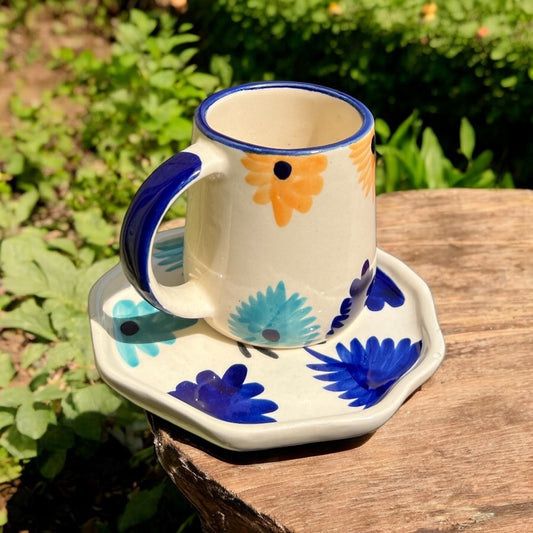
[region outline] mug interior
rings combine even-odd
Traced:
[[[334,91],[322,92],[304,84],[300,87],[271,85],[265,84],[231,91],[209,104],[203,115],[205,126],[221,136],[250,145],[283,150],[299,150],[336,144],[354,136],[363,127],[363,115],[355,105],[356,101],[346,98],[336,97]]]

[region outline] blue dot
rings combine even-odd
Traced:
[[[290,177],[292,170],[292,166],[288,162],[284,161],[277,161],[274,166],[274,173],[277,178],[281,180],[285,180]]]

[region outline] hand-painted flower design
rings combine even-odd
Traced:
[[[375,137],[373,129],[364,139],[350,146],[350,156],[359,173],[359,177],[358,181],[362,187],[366,198],[370,195],[374,198],[375,194],[375,159],[376,161]]]
[[[373,282],[368,291],[365,306],[371,311],[380,311],[387,304],[394,308],[402,306],[405,302],[405,297],[403,293],[393,280],[386,274],[382,270],[378,268]]]
[[[278,410],[278,405],[271,400],[254,398],[264,391],[263,385],[254,382],[245,384],[248,369],[242,364],[233,364],[224,374],[221,379],[214,371],[205,370],[197,374],[196,383],[185,381],[178,384],[174,391],[169,391],[170,395],[185,402],[201,411],[221,420],[237,423],[260,423],[275,422],[276,420],[264,414]]]
[[[323,363],[306,365],[311,369],[323,373],[315,376],[316,379],[331,382],[324,390],[340,392],[339,398],[348,400],[352,400],[349,406],[363,406],[367,408],[375,404],[384,396],[394,383],[410,369],[418,359],[422,348],[422,341],[413,342],[408,338],[404,338],[395,345],[393,339],[387,338],[380,343],[376,337],[369,337],[364,348],[357,338],[352,339],[349,349],[341,343],[337,344],[336,349],[339,359],[332,358],[309,348],[304,349]]]
[[[317,195],[322,191],[323,181],[321,174],[327,167],[327,157],[323,155],[289,156],[266,155],[249,153],[241,160],[245,168],[250,171],[246,177],[246,182],[258,188],[253,197],[254,202],[261,205],[272,204],[275,220],[279,227],[285,226],[290,222],[294,208],[301,213],[306,213],[311,209],[313,201],[312,196]]]
[[[236,308],[236,313],[231,314],[228,323],[231,332],[248,344],[253,344],[283,347],[290,347],[308,345],[318,336],[319,325],[313,323],[317,318],[308,315],[312,310],[310,306],[304,306],[307,299],[294,292],[290,297],[287,297],[284,281],[280,281],[275,289],[269,286],[265,293],[257,292],[256,296],[250,296],[248,302],[244,302]]]
[[[358,313],[364,305],[365,299],[365,294],[371,285],[373,274],[373,269],[371,269],[369,260],[366,260],[362,268],[360,277],[353,280],[349,290],[349,297],[345,298],[341,304],[339,314],[333,320],[328,335],[332,335],[339,328],[343,327],[352,314],[354,315]]]
[[[120,300],[113,306],[113,330],[117,348],[121,357],[129,366],[134,367],[139,366],[139,359],[138,352],[142,352],[151,357],[159,356],[160,350],[159,344],[172,344],[176,341],[175,332],[193,325],[198,321],[173,316],[159,311],[143,300],[137,304],[131,300]]]
[[[183,252],[184,240],[182,235],[164,240],[154,243],[154,251],[153,255],[156,260],[158,265],[164,267],[167,272],[178,270],[183,267]]]

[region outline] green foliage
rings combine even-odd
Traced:
[[[75,57],[70,50],[62,50],[60,59],[68,61],[75,73],[74,82],[68,86],[70,93],[78,95],[80,86],[85,87],[82,97],[86,111],[82,134],[82,147],[95,155],[94,164],[77,169],[73,191],[72,204],[76,208],[99,205],[105,212],[112,212],[127,205],[131,197],[150,170],[177,151],[184,148],[190,140],[194,110],[205,96],[220,86],[216,76],[198,71],[191,61],[198,50],[193,46],[199,38],[190,32],[191,24],[182,24],[174,31],[175,20],[164,13],[155,18],[139,10],[130,10],[130,20],[118,25],[110,58],[104,60],[98,59],[89,50]]]
[[[459,142],[460,146],[458,151],[464,158],[461,168],[456,167],[446,156],[434,132],[429,128],[422,129],[422,121],[418,118],[418,113],[414,112],[404,121],[392,135],[388,126],[383,120],[376,120],[376,132],[381,141],[376,148],[381,157],[377,166],[376,177],[376,187],[377,193],[406,189],[461,187],[488,188],[498,186],[514,187],[511,176],[507,174],[499,180],[491,168],[492,154],[488,149],[474,157],[474,151],[476,142],[474,129],[465,117],[460,122]]]
[[[134,9],[129,12],[129,19],[118,25],[113,46],[109,57],[100,60],[90,49],[77,54],[71,49],[63,48],[55,52],[55,68],[68,68],[71,78],[60,85],[36,105],[26,105],[18,95],[10,99],[11,112],[19,120],[14,135],[0,139],[0,183],[5,194],[14,187],[19,190],[37,189],[41,199],[50,202],[64,201],[73,210],[92,209],[93,214],[99,211],[103,218],[119,219],[134,193],[150,171],[175,152],[185,147],[190,140],[194,110],[207,95],[221,86],[217,75],[199,71],[192,61],[197,52],[198,37],[191,32],[191,23],[178,24],[167,12],[152,16]],[[228,82],[231,72],[224,58],[213,58],[213,72],[221,72]],[[174,212],[183,214],[185,205],[183,199]]]
[[[531,56],[533,52],[533,34],[531,30],[533,0],[446,0],[441,2],[384,0],[276,0],[190,0],[189,16],[206,37],[203,50],[206,63],[213,52],[229,55],[237,81],[263,79],[292,79],[315,82],[338,88],[364,101],[374,113],[396,127],[415,109],[419,110],[424,121],[436,132],[448,151],[454,148],[454,133],[461,118],[467,116],[478,132],[482,145],[491,147],[500,172],[511,171],[517,180],[526,184],[533,159],[523,132],[532,128],[533,104]]]
[[[81,454],[90,457],[95,450],[117,440],[133,458],[150,440],[144,412],[118,395],[100,380],[94,364],[87,309],[88,292],[98,278],[116,264],[119,221],[134,192],[151,169],[190,141],[192,113],[202,99],[220,86],[218,71],[228,83],[231,72],[224,58],[213,58],[213,73],[202,72],[193,64],[198,37],[191,32],[191,24],[180,23],[167,13],[148,14],[132,8],[126,19],[116,24],[115,40],[108,57],[98,58],[89,50],[78,53],[66,48],[55,51],[51,67],[67,72],[69,77],[43,96],[41,101],[27,105],[18,94],[11,98],[12,128],[0,135],[0,330],[13,329],[23,336],[18,356],[0,352],[0,484],[15,479],[31,464],[45,481],[59,477],[67,464]],[[127,531],[153,517],[168,500],[169,488],[156,482],[131,495],[131,504],[116,510],[119,531]],[[34,6],[22,2],[16,5],[17,13],[0,20],[0,29],[35,16]],[[192,512],[181,498],[181,504],[171,503],[185,519]],[[153,451],[150,446],[142,464],[153,470]],[[68,9],[85,9],[67,1]],[[151,505],[138,506],[139,497]],[[176,212],[183,213],[184,201]]]
[[[404,97],[396,85],[421,68],[410,54],[421,52],[428,70],[435,50],[450,61],[464,54],[464,44],[450,50],[438,24],[420,25],[420,4],[390,1],[329,4],[321,0],[282,0],[276,2],[219,0],[212,11],[204,12],[192,2],[190,12],[218,25],[200,40],[192,24],[167,12],[147,12],[130,8],[120,21],[103,20],[107,9],[118,11],[123,2],[113,0],[84,2],[47,0],[46,6],[58,15],[65,9],[79,22],[90,17],[105,36],[113,27],[113,44],[108,55],[99,58],[90,50],[57,49],[50,66],[69,76],[35,103],[27,104],[18,94],[11,99],[12,127],[0,136],[0,329],[15,329],[22,339],[18,356],[0,351],[0,484],[20,477],[24,469],[34,468],[45,483],[57,479],[76,456],[88,461],[103,447],[117,441],[130,454],[132,466],[153,469],[153,451],[146,447],[148,429],[143,412],[109,389],[100,379],[94,364],[87,311],[88,292],[96,280],[116,263],[119,225],[123,212],[146,175],[171,154],[185,147],[190,140],[193,111],[206,95],[232,83],[234,67],[240,79],[283,77],[294,79],[312,78],[356,94],[363,86],[393,107]],[[473,187],[512,186],[511,176],[493,171],[493,150],[476,153],[476,131],[463,112],[454,124],[453,154],[432,127],[424,127],[423,112],[409,112],[427,102],[418,101],[391,127],[383,120],[376,120],[380,158],[377,175],[377,192],[410,188],[464,186]],[[172,499],[168,484],[155,483],[132,488],[122,509],[117,509],[116,526],[119,531],[134,530],[166,509],[186,518],[191,512],[183,500]],[[19,0],[9,9],[0,6],[0,60],[6,57],[8,32],[37,18],[43,2]],[[195,65],[199,48],[210,51],[203,70]],[[519,91],[520,77],[505,81],[505,91]],[[431,43],[420,43],[419,31],[431,36]],[[391,76],[391,62],[397,62],[398,80]],[[501,62],[509,63],[509,52],[499,52]],[[174,214],[184,214],[185,201],[174,209]],[[485,40],[468,40],[468,45],[484,46]],[[179,531],[192,524],[193,518],[185,519]],[[226,25],[223,13],[230,14],[232,23]],[[215,54],[209,42],[220,43]],[[0,513],[0,526],[8,519]],[[459,150],[455,137],[459,125]]]

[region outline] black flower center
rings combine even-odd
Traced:
[[[274,166],[274,173],[277,178],[281,180],[285,180],[290,177],[292,170],[292,166],[288,162],[284,161],[277,161]]]
[[[127,321],[123,323],[122,323],[120,327],[120,331],[126,336],[132,336],[136,334],[139,330],[140,329],[137,323],[133,321]]]
[[[266,340],[271,342],[275,342],[279,341],[280,337],[280,333],[277,330],[273,329],[266,329],[262,331],[262,335]]]

